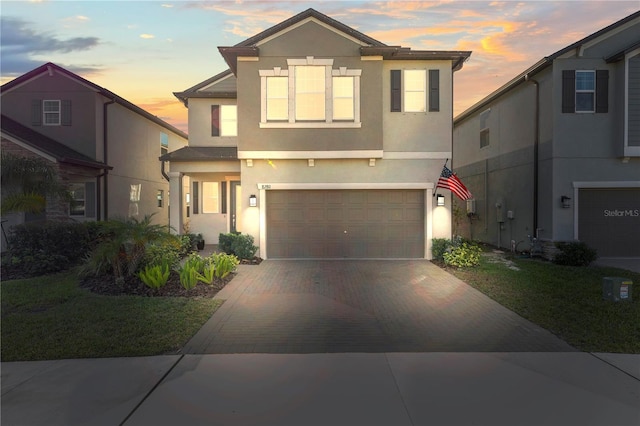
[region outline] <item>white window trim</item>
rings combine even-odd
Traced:
[[[259,75],[261,79],[261,116],[259,128],[361,128],[360,101],[360,85],[361,69],[350,69],[343,67],[332,69],[334,59],[318,59],[311,56],[301,59],[287,59],[288,68],[275,67],[270,70],[259,70]],[[295,66],[325,66],[325,121],[295,121],[295,112]],[[266,78],[275,76],[282,77],[289,77],[289,106],[288,121],[267,121],[267,103]],[[331,79],[335,76],[349,76],[354,77],[354,120],[333,121],[333,84]]]
[[[575,101],[574,99],[575,107],[575,113],[595,113],[596,105],[596,85],[597,83],[596,78],[596,74],[595,70],[575,70],[575,82],[576,80],[574,91]],[[578,90],[577,85],[578,78],[577,77],[580,72],[586,73],[590,73],[593,75],[594,87],[592,90]],[[579,93],[593,93],[593,109],[588,111],[578,110],[578,102],[577,98]]]
[[[61,100],[46,99],[42,101],[42,124],[46,126],[61,126],[62,116],[62,105]],[[58,108],[57,112],[50,111],[46,111],[45,104],[48,102],[54,102],[58,104]],[[57,114],[57,119],[58,117],[57,123],[47,123],[47,114]]]
[[[640,55],[640,48],[632,51],[625,55],[625,85],[624,89],[625,105],[624,130],[624,143],[623,154],[625,157],[640,156],[640,146],[629,146],[629,110],[628,106],[630,101],[629,92],[630,91],[629,84],[629,63],[631,59],[639,55]]]

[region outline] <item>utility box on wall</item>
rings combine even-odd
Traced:
[[[603,277],[603,299],[617,302],[622,301],[632,301],[632,282],[629,278],[613,277]]]

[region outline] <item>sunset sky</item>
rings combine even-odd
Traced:
[[[216,47],[234,45],[253,35],[311,7],[388,45],[400,45],[418,50],[469,50],[473,52],[463,69],[454,75],[454,116],[460,113],[539,60],[584,37],[637,11],[639,0],[621,1],[391,1],[385,2],[363,1],[116,1],[3,1],[0,6],[1,30],[0,74],[2,84],[49,61],[70,70],[136,104],[181,129],[187,132],[187,109],[172,95],[227,69]]]

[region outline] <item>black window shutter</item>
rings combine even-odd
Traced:
[[[227,183],[228,182],[225,181],[221,182],[221,213],[226,215],[227,211]]]
[[[61,124],[64,126],[71,126],[71,100],[62,100],[61,105],[62,109],[61,114]]]
[[[401,112],[402,90],[401,70],[390,70],[391,96],[391,112]]]
[[[214,136],[220,136],[220,106],[218,105],[212,105],[211,108],[211,135]],[[194,213],[196,213],[195,210]]]
[[[575,113],[575,70],[562,70],[562,113]]]
[[[192,210],[193,214],[199,214],[199,195],[198,190],[199,186],[199,182],[195,181],[193,182],[192,183],[192,189],[191,198]]]
[[[439,111],[439,70],[429,70],[429,111]]]
[[[596,113],[608,113],[608,88],[609,70],[596,70]]]
[[[85,217],[92,218],[96,217],[96,182],[85,182]]]
[[[42,124],[42,101],[40,100],[32,100],[32,125],[37,126],[43,125]]]

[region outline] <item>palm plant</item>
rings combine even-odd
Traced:
[[[5,214],[17,212],[40,213],[46,209],[46,196],[52,196],[70,200],[70,193],[60,181],[57,172],[51,163],[43,159],[23,157],[8,153],[2,153],[0,157],[2,201],[0,208],[0,213]]]

